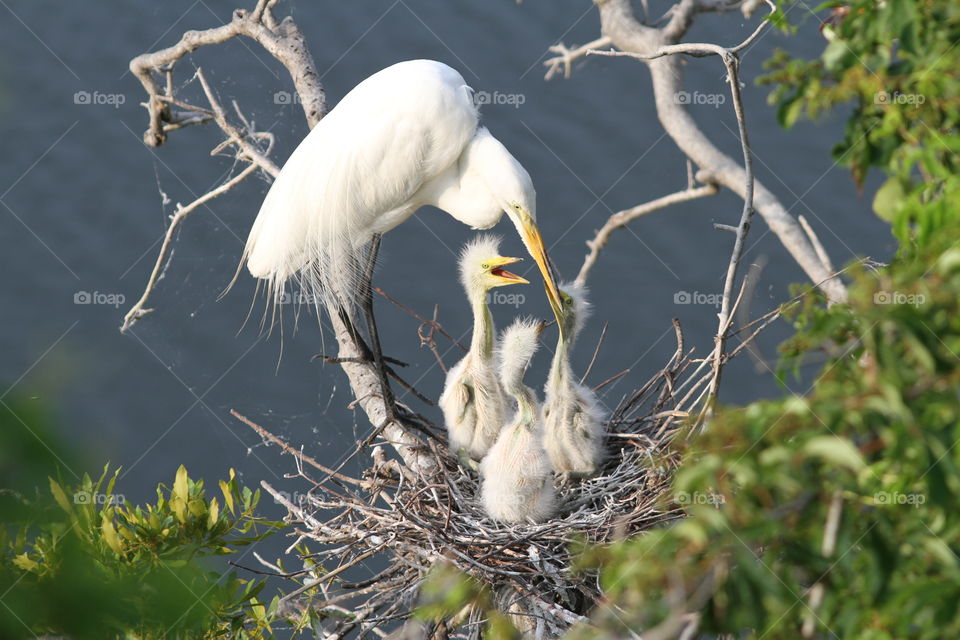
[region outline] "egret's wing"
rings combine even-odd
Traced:
[[[388,230],[403,220],[396,212],[420,205],[411,199],[423,184],[455,162],[477,128],[477,114],[462,76],[444,64],[428,61],[411,61],[391,66],[360,83],[312,130],[287,161],[265,199],[244,249],[248,267],[253,276],[267,279],[276,290],[297,273],[317,275],[320,292],[349,296],[356,288],[358,253],[373,233]]]
[[[472,401],[473,395],[472,389],[467,385],[463,383],[458,383],[454,389],[455,396],[451,399],[454,407],[458,422],[464,420],[466,412]]]

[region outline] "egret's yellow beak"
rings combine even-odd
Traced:
[[[490,266],[489,273],[500,281],[501,285],[530,283],[529,281],[522,277],[507,270],[502,268],[503,266],[520,262],[523,258],[507,257],[498,257],[485,262]]]
[[[524,210],[520,212],[520,226],[523,241],[531,255],[536,262],[543,276],[546,293],[552,310],[557,320],[558,326],[562,334],[563,321],[561,317],[562,307],[558,290],[549,266],[549,259],[539,229],[529,213]]]

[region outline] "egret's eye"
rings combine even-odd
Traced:
[[[482,269],[487,270],[489,269],[489,264],[484,263],[484,264],[480,265],[482,266]]]
[[[515,210],[520,211],[521,209],[521,208],[520,204],[516,203],[515,203],[512,205]]]

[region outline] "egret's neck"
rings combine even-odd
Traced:
[[[474,325],[470,351],[485,359],[493,358],[494,336],[494,326],[492,317],[486,301],[486,290],[478,290],[471,293],[471,302],[474,319]]]
[[[513,389],[511,394],[517,401],[519,417],[522,423],[532,423],[536,418],[537,412],[536,399],[533,391],[524,384],[520,383],[518,388]]]
[[[573,336],[568,333],[566,337],[560,337],[558,341],[551,365],[550,377],[556,380],[561,380],[568,375],[570,370],[569,355]]]
[[[576,324],[572,315],[566,314],[563,317],[563,332],[559,334],[557,346],[551,366],[551,377],[563,376],[570,370],[569,357],[577,332]]]

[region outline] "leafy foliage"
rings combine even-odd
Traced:
[[[240,578],[233,574],[223,575],[204,567],[201,558],[236,553],[238,549],[271,534],[277,525],[254,516],[260,493],[239,486],[232,469],[228,479],[219,483],[220,496],[206,499],[203,480],[193,480],[181,465],[171,487],[158,486],[156,503],[139,506],[130,505],[115,492],[118,470],[111,475],[107,467],[96,481],[85,474],[75,487],[49,477],[49,497],[24,498],[18,493],[5,492],[4,526],[0,531],[0,586],[4,607],[0,608],[0,637],[20,637],[33,634],[55,634],[77,639],[116,637],[154,638],[171,637],[212,638],[228,632],[235,638],[261,638],[271,636],[271,616],[258,596],[265,582]]]
[[[421,602],[415,613],[416,617],[421,620],[449,626],[454,628],[468,617],[473,610],[482,611],[487,621],[484,638],[491,640],[518,640],[522,637],[506,615],[498,611],[494,605],[488,588],[448,564],[438,564],[425,581],[421,589]]]
[[[688,506],[686,520],[623,543],[587,550],[582,559],[583,567],[600,567],[610,602],[575,637],[620,637],[630,630],[658,628],[662,637],[673,637],[694,618],[702,632],[741,638],[823,637],[885,639],[958,637],[960,622],[955,603],[960,591],[960,447],[960,255],[958,155],[960,4],[947,0],[858,0],[823,4],[833,12],[826,47],[818,60],[797,60],[780,51],[769,63],[773,98],[784,126],[852,104],[843,138],[834,152],[860,185],[872,167],[888,176],[873,205],[877,213],[891,222],[901,250],[892,264],[875,272],[854,265],[849,303],[831,306],[814,290],[783,311],[797,331],[782,347],[782,376],[816,352],[828,358],[806,394],[721,410],[707,430],[686,444],[672,499]],[[782,25],[789,11],[777,14]]]
[[[709,498],[688,500],[688,519],[619,545],[587,552],[584,565],[604,567],[604,587],[619,607],[603,616],[603,625],[612,630],[647,628],[669,617],[677,607],[702,608],[704,630],[743,637],[796,638],[805,618],[811,616],[821,632],[842,638],[940,638],[960,635],[955,599],[960,592],[960,515],[955,508],[960,498],[960,399],[960,248],[953,246],[960,233],[956,227],[928,253],[879,272],[857,271],[849,305],[825,310],[816,292],[791,310],[802,330],[783,346],[786,359],[809,353],[813,344],[823,345],[830,356],[808,394],[724,410],[707,432],[691,441],[675,483],[677,494]],[[822,550],[828,514],[835,499],[842,507],[833,554]],[[808,590],[817,582],[824,584],[824,600],[813,614]]]
[[[952,0],[854,0],[850,2],[826,2],[817,9],[833,9],[822,31],[829,41],[818,60],[801,60],[779,51],[766,63],[771,72],[760,81],[774,86],[770,102],[777,104],[780,122],[789,128],[802,116],[814,118],[847,104],[853,106],[842,141],[834,149],[835,160],[850,168],[857,183],[861,185],[872,167],[882,170],[888,177],[873,201],[876,214],[893,225],[893,231],[904,249],[924,244],[959,219],[955,202],[960,194],[960,46],[960,4]]]

